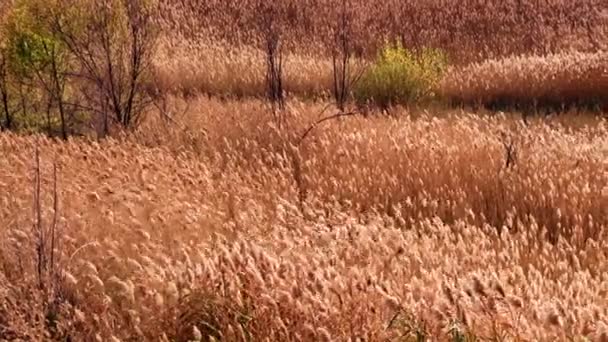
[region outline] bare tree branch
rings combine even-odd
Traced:
[[[312,124],[304,133],[300,138],[298,141],[297,145],[299,146],[308,135],[319,125],[324,122],[336,119],[343,117],[347,117],[352,116],[359,114],[359,112],[355,111],[351,111],[353,112],[349,112],[343,113],[343,112],[332,115],[319,120]]]

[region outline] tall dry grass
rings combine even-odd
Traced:
[[[607,242],[608,214],[608,127],[607,120],[582,114],[530,119],[526,124],[510,114],[472,115],[462,111],[391,108],[391,115],[352,116],[322,123],[301,140],[309,127],[334,109],[323,102],[305,102],[302,97],[322,97],[331,86],[331,60],[327,58],[327,41],[336,13],[333,1],[164,1],[160,2],[165,39],[155,60],[156,86],[164,93],[179,94],[162,102],[163,116],[153,111],[137,131],[99,142],[81,138],[60,142],[39,136],[0,134],[0,340],[149,341],[382,341],[490,339],[536,341],[589,339],[608,342]],[[604,96],[603,53],[595,53],[605,45],[606,4],[601,0],[567,1],[465,1],[458,4],[442,1],[351,1],[356,61],[366,61],[386,38],[396,38],[413,47],[434,46],[450,52],[456,65],[524,53],[540,53],[546,57],[499,59],[456,69],[445,78],[441,92],[461,102],[541,99],[576,98],[585,92]],[[260,50],[260,10],[280,13],[276,19],[287,48],[285,89],[292,94],[281,127],[274,123],[272,110],[262,99],[230,99],[264,94],[264,57]],[[571,48],[589,53],[549,54]],[[43,189],[35,192],[38,177]]]
[[[221,340],[395,340],[422,337],[444,340],[459,334],[523,340],[607,339],[608,318],[605,283],[608,180],[607,122],[597,119],[589,126],[572,128],[557,121],[534,119],[527,127],[506,116],[487,118],[462,114],[434,116],[416,113],[415,120],[402,113],[396,118],[352,118],[322,125],[296,147],[301,131],[322,112],[322,104],[290,103],[288,126],[280,131],[271,125],[271,114],[263,102],[198,99],[187,107],[177,99],[172,108],[190,108],[171,126],[150,120],[138,135],[99,143],[82,140],[56,142],[40,137],[1,136],[0,191],[0,337],[30,340],[131,340],[207,340],[209,335]],[[37,289],[32,204],[34,154],[37,147],[41,154],[46,223],[52,218],[52,163],[58,166],[60,266],[62,271],[50,301]],[[507,168],[505,146],[513,142],[515,152]]]
[[[596,106],[606,109],[608,105],[608,54],[604,52],[589,54],[574,52],[566,52],[557,54],[544,56],[522,56],[476,63],[452,72],[446,76],[439,87],[444,96],[454,102],[468,104],[479,104],[506,108],[511,107],[551,107],[555,108],[577,106],[581,108]]]
[[[429,47],[440,48],[450,56],[450,62],[457,66],[437,91],[445,95],[449,101],[462,103],[481,102],[520,104],[524,107],[529,103],[568,104],[587,103],[591,96],[594,102],[604,102],[603,81],[604,52],[608,42],[608,7],[602,0],[568,1],[558,0],[536,1],[461,1],[456,4],[443,1],[368,1],[346,0],[346,10],[351,48],[359,63],[369,63],[386,40],[397,40],[410,49]],[[265,92],[264,23],[271,19],[288,54],[286,58],[284,83],[287,91],[301,97],[324,97],[332,87],[331,51],[335,44],[334,35],[341,17],[342,0],[294,0],[269,3],[261,0],[229,1],[164,0],[159,2],[160,14],[158,21],[165,34],[165,41],[157,60],[158,85],[160,89],[189,94],[198,93],[227,96],[262,96]]]
[[[185,43],[177,43],[171,40],[165,39],[160,45],[159,51],[156,57],[154,85],[161,91],[176,94],[183,94],[189,96],[201,94],[229,97],[263,97],[267,91],[265,82],[266,62],[264,53],[259,49],[249,46],[232,47],[225,42],[207,40]],[[330,91],[333,82],[331,60],[310,55],[290,53],[285,56],[284,83],[284,90],[290,95],[299,97],[312,98],[326,97]]]
[[[288,125],[279,130],[273,123],[270,111],[261,100],[228,102],[202,98],[191,103],[184,117],[184,134],[172,135],[167,139],[161,131],[143,127],[141,139],[159,146],[173,145],[180,150],[190,145],[192,150],[220,163],[238,166],[244,172],[262,167],[261,159],[277,167],[294,168],[298,175],[298,191],[313,203],[346,203],[358,212],[374,210],[391,213],[399,212],[406,221],[428,216],[437,216],[448,222],[466,217],[470,211],[477,213],[471,224],[489,223],[499,228],[509,222],[514,225],[525,224],[530,213],[541,213],[533,218],[554,233],[566,227],[561,233],[572,234],[576,225],[582,228],[585,236],[594,236],[593,228],[586,223],[589,216],[604,220],[606,212],[603,201],[606,184],[606,161],[605,120],[590,118],[590,125],[574,130],[557,121],[549,126],[541,119],[532,120],[527,126],[517,118],[482,118],[457,112],[444,111],[435,116],[423,110],[418,119],[409,119],[408,112],[394,113],[398,118],[379,117],[375,118],[355,117],[321,126],[303,141],[298,140],[310,125],[323,115],[324,105],[293,101],[290,105]],[[587,187],[570,187],[569,183],[588,184],[593,194],[587,197]],[[568,143],[582,138],[586,140],[585,145]],[[406,202],[413,202],[414,211],[402,204]],[[289,174],[285,182],[293,182],[294,174]],[[584,119],[575,117],[570,120],[574,122]],[[571,177],[584,177],[574,182]],[[177,138],[184,135],[190,138]]]
[[[593,51],[606,47],[608,8],[604,0],[587,0],[574,2],[565,0],[523,1],[422,1],[408,0],[374,1],[347,0],[348,16],[352,24],[352,32],[357,51],[372,56],[385,39],[399,39],[407,47],[435,47],[444,49],[452,55],[454,61],[467,62],[525,53],[547,54],[569,49]],[[203,37],[227,40],[235,44],[257,45],[259,41],[260,18],[265,11],[274,11],[276,24],[284,25],[283,34],[293,48],[311,52],[313,45],[320,53],[330,40],[328,36],[336,22],[342,7],[342,0],[293,0],[268,3],[262,0],[231,1],[161,0],[160,5],[162,16],[159,21],[167,32],[196,40]]]
[[[496,110],[544,110],[565,111],[573,109],[606,111],[608,98],[608,61],[606,53],[563,52],[549,55],[526,55],[486,60],[464,66],[453,65],[444,75],[436,90],[442,102],[452,105],[483,106]],[[154,84],[161,92],[191,96],[202,94],[234,98],[247,97],[263,97],[266,93],[265,73],[266,69],[264,52],[251,46],[230,47],[226,42],[201,40],[197,43],[177,43],[164,39],[156,59]],[[333,74],[331,58],[308,54],[290,53],[284,59],[284,90],[292,97],[303,99],[323,99],[328,97],[333,86]],[[351,61],[352,70],[367,70],[374,60],[356,58]]]

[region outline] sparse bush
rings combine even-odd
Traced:
[[[400,44],[386,45],[380,53],[375,63],[364,73],[354,89],[354,96],[359,104],[372,103],[382,107],[398,104],[406,104],[429,100],[435,98],[435,87],[448,65],[446,56],[442,51],[435,49],[424,49],[418,53],[413,52],[405,48]]]

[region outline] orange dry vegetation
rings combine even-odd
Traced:
[[[102,341],[132,340],[319,341],[400,341],[421,338],[451,340],[470,335],[482,339],[535,340],[608,339],[608,271],[608,126],[604,120],[572,116],[559,119],[531,120],[528,126],[506,115],[488,118],[460,113],[444,113],[441,117],[398,111],[396,118],[350,118],[320,126],[298,145],[299,134],[321,113],[323,105],[290,102],[287,126],[277,130],[264,103],[254,100],[234,102],[199,98],[171,126],[151,119],[134,135],[98,142],[79,140],[58,143],[39,136],[24,137],[6,134],[0,136],[0,283],[0,336],[4,339]],[[35,150],[40,150],[44,228],[52,227],[53,163],[58,166],[57,278],[43,277],[46,290],[39,290],[33,208]],[[50,304],[41,299],[51,286],[59,294]],[[175,99],[170,105],[181,113],[184,101]]]
[[[562,52],[548,55],[525,55],[486,60],[462,66],[451,66],[437,86],[437,91],[448,104],[475,106],[480,105],[501,109],[551,109],[556,110],[608,108],[608,52],[587,53],[577,52]],[[163,39],[155,64],[155,86],[166,92],[191,96],[201,94],[232,97],[262,97],[266,93],[264,52],[251,46],[230,47],[216,41],[201,40],[196,43],[175,44]],[[292,97],[327,99],[333,86],[331,58],[294,53],[286,54],[284,77],[285,91]],[[354,70],[364,70],[369,63],[363,59],[354,59],[351,65]]]
[[[608,52],[590,53],[571,52],[542,56],[520,56],[497,60],[488,60],[470,65],[459,70],[454,70],[444,78],[439,88],[445,97],[455,102],[470,104],[487,103],[505,107],[511,105],[528,106],[535,105],[539,107],[548,106],[558,107],[565,104],[577,106],[592,104],[608,108]]]
[[[160,0],[161,16],[158,21],[167,31],[184,39],[212,38],[229,41],[237,45],[258,43],[262,19],[272,17],[274,24],[282,33],[293,49],[322,53],[321,47],[327,47],[328,35],[340,20],[342,5],[346,5],[357,52],[364,54],[374,53],[386,38],[401,40],[405,46],[416,48],[432,46],[447,50],[455,61],[466,62],[524,53],[536,53],[543,54],[572,49],[594,51],[606,47],[608,36],[608,7],[605,0],[581,0],[577,1],[561,0],[485,0],[424,0],[286,0],[269,2],[265,0],[222,1],[218,0]]]
[[[345,0],[348,35],[353,55],[353,70],[357,70],[372,62],[378,49],[388,41],[398,41],[411,50],[434,46],[445,52],[453,66],[436,90],[449,103],[472,105],[485,104],[494,107],[509,108],[578,106],[606,106],[607,90],[606,50],[608,46],[608,4],[603,0],[486,1],[468,0],[452,4],[448,1],[373,1]],[[270,2],[264,0],[230,1],[160,0],[161,16],[157,19],[164,32],[156,58],[154,86],[163,91],[189,95],[202,94],[238,97],[265,95],[264,20],[271,20],[285,50],[284,71],[284,88],[289,94],[303,98],[327,97],[331,93],[333,77],[331,51],[336,48],[335,33],[340,31],[341,0],[297,0]]]
[[[455,104],[532,108],[568,104],[605,106],[608,88],[606,65],[608,14],[606,0],[423,0],[240,0],[159,0],[161,37],[153,61],[153,77],[145,85],[155,104],[137,129],[100,141],[81,137],[59,142],[39,135],[0,134],[0,341],[446,341],[507,340],[511,341],[608,340],[608,121],[576,109],[556,117],[519,119],[519,113],[471,113],[446,107]],[[353,70],[366,67],[386,40],[399,40],[409,49],[436,47],[449,54],[451,67],[435,91],[446,101],[421,108],[391,108],[381,114],[371,107],[366,113],[322,122],[303,138],[309,127],[337,109],[327,102],[333,86],[332,57],[341,18],[348,18]],[[288,99],[280,126],[269,104],[259,98],[267,94],[265,38],[278,34],[285,58],[283,83]]]
[[[346,30],[353,59],[353,70],[363,70],[387,41],[398,41],[411,50],[431,47],[439,48],[449,56],[449,61],[453,66],[435,91],[451,104],[480,105],[503,109],[547,107],[558,109],[574,106],[606,108],[607,89],[606,52],[608,45],[608,5],[605,0],[570,1],[566,0],[454,1],[427,0],[423,1],[407,0],[286,0],[270,2],[265,0],[228,1],[160,0],[158,23],[163,29],[159,52],[155,58],[155,86],[162,91],[188,95],[202,94],[235,97],[265,95],[266,60],[264,48],[268,22],[285,50],[283,86],[288,94],[302,98],[326,98],[331,93],[333,77],[331,53],[337,48],[336,34]],[[347,24],[345,29],[340,26],[343,18]]]

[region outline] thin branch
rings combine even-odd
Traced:
[[[351,111],[353,112],[339,113],[335,114],[328,117],[326,117],[317,121],[310,126],[300,138],[297,144],[299,146],[303,141],[310,133],[312,130],[322,123],[330,120],[337,119],[343,117],[353,116],[359,114],[359,112],[355,111]]]
[[[34,214],[35,218],[34,229],[34,233],[36,237],[37,269],[39,285],[39,289],[44,289],[44,282],[43,277],[45,261],[45,248],[44,244],[45,240],[42,224],[41,203],[41,181],[40,160],[39,147],[36,145],[35,156],[35,168],[34,191]]]
[[[57,166],[58,165],[54,164],[53,173],[53,181],[54,179],[53,188],[53,208],[54,212],[50,235],[51,234],[50,259],[51,274],[54,278],[55,272],[55,255],[54,255],[56,239],[56,230],[58,214],[58,201],[57,178]]]
[[[89,106],[82,105],[77,103],[73,103],[65,101],[64,100],[64,105],[73,107],[75,109],[87,111],[90,111],[99,114],[104,114],[103,111],[99,110]]]
[[[86,243],[77,248],[70,256],[68,259],[67,265],[69,266],[76,255],[81,251],[91,246],[95,246],[99,244],[98,243],[97,241],[93,241]]]

